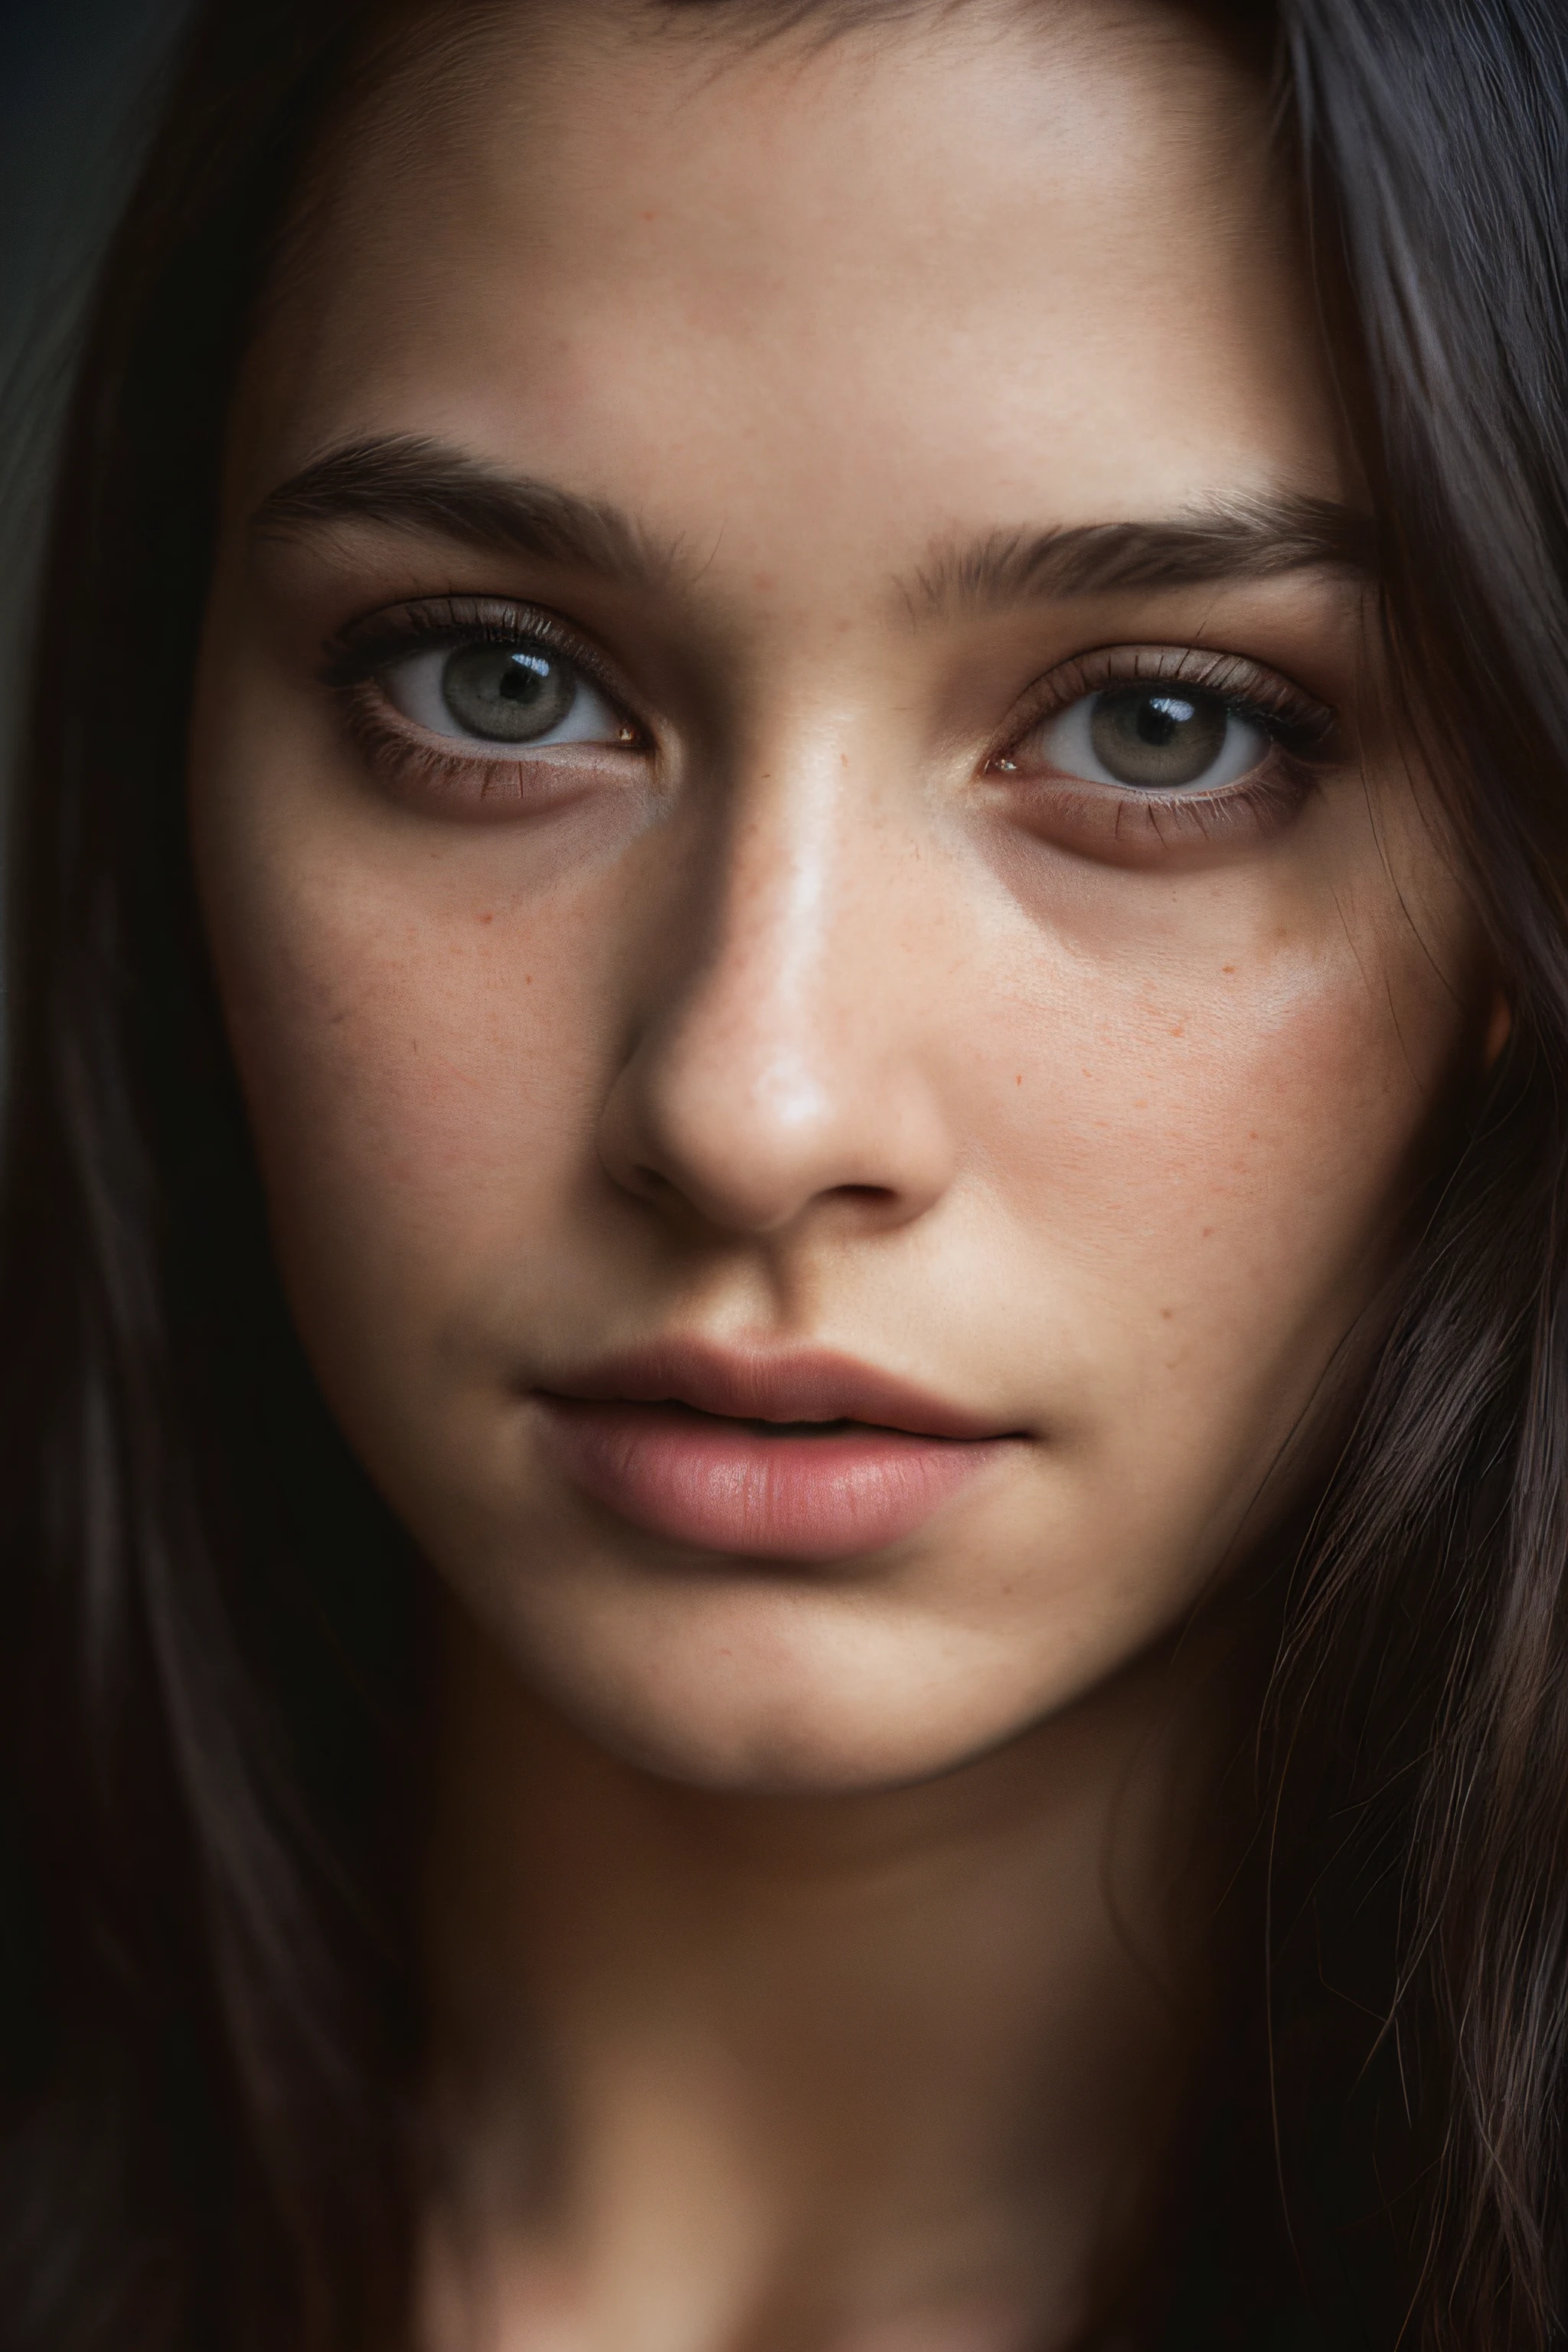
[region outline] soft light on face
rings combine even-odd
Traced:
[[[807,49],[600,0],[576,0],[492,35],[426,102],[413,139],[395,89],[346,142],[305,270],[268,321],[244,381],[195,730],[193,807],[201,888],[296,1317],[342,1425],[447,1582],[537,1690],[626,1755],[733,1787],[860,1788],[942,1769],[1083,1694],[1177,1623],[1215,1580],[1379,1275],[1437,1104],[1479,1065],[1487,991],[1459,892],[1378,713],[1332,418],[1264,149],[1265,103],[1237,66],[1171,9],[969,10]]]

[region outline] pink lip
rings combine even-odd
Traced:
[[[687,1545],[742,1556],[820,1560],[873,1552],[915,1530],[1017,1435],[852,1360],[820,1350],[743,1354],[688,1342],[616,1357],[536,1392],[552,1451],[572,1483],[637,1526]]]

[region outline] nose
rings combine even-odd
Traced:
[[[918,901],[932,886],[930,864],[856,777],[845,754],[823,752],[814,768],[774,763],[752,788],[732,793],[675,905],[648,943],[632,1046],[605,1104],[598,1141],[602,1164],[626,1192],[683,1211],[731,1235],[778,1236],[826,1204],[879,1228],[906,1223],[930,1210],[952,1180],[955,1140],[942,1109],[931,1002],[931,931]]]

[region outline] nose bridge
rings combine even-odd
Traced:
[[[858,994],[845,959],[853,950],[847,901],[855,889],[853,840],[866,820],[851,808],[845,775],[847,755],[824,745],[812,756],[762,771],[745,802],[737,805],[714,915],[713,955],[686,1008],[690,1049],[716,1053],[731,1063],[732,1077],[748,1084],[756,1117],[777,1123],[782,1131],[804,1130],[831,1114],[833,1094],[826,1031],[858,1013],[863,1044],[874,1008]]]
[[[902,891],[896,869],[908,859],[868,761],[857,760],[842,731],[825,728],[813,740],[757,756],[729,793],[685,914],[698,945],[674,982],[645,1006],[636,1045],[607,1104],[601,1153],[616,1181],[643,1193],[673,1188],[713,1223],[761,1232],[786,1226],[820,1196],[856,1194],[888,1216],[915,1214],[941,1184],[944,1157],[938,1114],[921,1061],[918,1013],[890,952]]]

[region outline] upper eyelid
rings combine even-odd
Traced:
[[[1005,735],[989,757],[998,758],[1021,742],[1032,729],[1084,696],[1110,684],[1171,681],[1205,688],[1227,699],[1244,703],[1255,699],[1310,729],[1320,728],[1327,734],[1338,722],[1332,708],[1273,667],[1247,656],[1203,648],[1144,643],[1106,646],[1070,656],[1037,677],[1009,718]]]
[[[457,594],[408,600],[355,618],[336,632],[324,647],[323,684],[346,688],[366,681],[398,657],[459,643],[491,630],[497,642],[541,640],[581,670],[590,681],[642,730],[650,731],[637,698],[614,665],[576,626],[548,608],[509,598]]]

